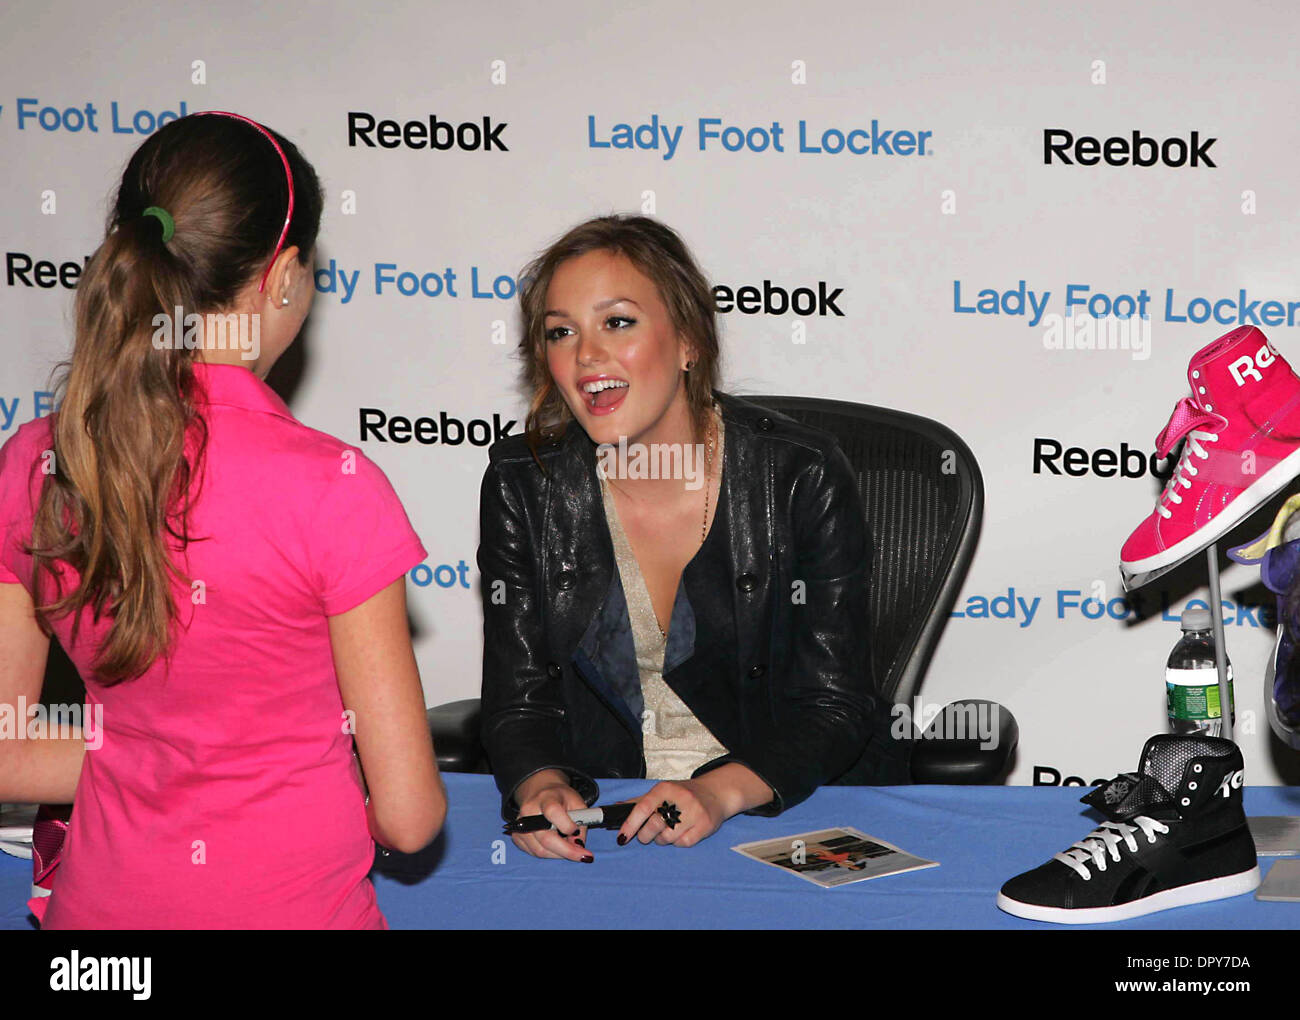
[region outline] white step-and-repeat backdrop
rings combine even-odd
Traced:
[[[431,555],[408,585],[428,703],[477,695],[482,640],[475,563],[478,488],[491,440],[521,427],[515,276],[531,256],[573,223],[609,211],[651,213],[680,230],[717,286],[758,288],[758,307],[722,302],[725,387],[736,393],[812,395],[889,406],[944,421],[968,442],[984,471],[988,504],[978,553],[923,688],[921,712],[955,697],[990,697],[1012,708],[1022,727],[1014,783],[1084,783],[1134,768],[1144,738],[1166,727],[1163,668],[1184,605],[1207,594],[1200,565],[1127,601],[1116,570],[1120,543],[1151,509],[1161,486],[1152,440],[1185,390],[1192,352],[1239,324],[1259,324],[1284,356],[1300,366],[1300,127],[1292,112],[1300,13],[1283,4],[1071,5],[920,3],[591,3],[171,4],[10,4],[0,14],[0,227],[5,259],[0,302],[0,437],[50,409],[49,370],[68,351],[75,270],[101,240],[106,204],[129,154],[160,121],[206,108],[243,112],[290,136],[319,171],[327,191],[314,310],[300,342],[274,376],[300,420],[356,444],[387,471]],[[1224,575],[1228,648],[1237,674],[1238,732],[1253,784],[1294,778],[1297,763],[1272,740],[1263,713],[1262,671],[1274,637],[1257,571],[1235,565]],[[1130,337],[1062,344],[1063,317],[1130,313],[1149,316]],[[797,314],[761,293],[806,289]],[[423,417],[438,425],[414,435],[400,425]]]

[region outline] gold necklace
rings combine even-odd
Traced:
[[[701,531],[701,546],[706,542],[709,516],[712,466],[717,434],[717,428],[713,418],[713,413],[716,409],[716,404],[710,411],[710,420],[708,441],[705,456],[706,460],[705,493],[704,513]],[[667,633],[664,628],[660,626],[656,616],[656,625],[662,637],[666,639]]]
[[[706,464],[704,513],[701,530],[701,546],[706,541],[709,517],[712,465],[717,436],[717,425],[713,415],[718,411],[716,403],[711,408],[708,439],[705,456]],[[606,478],[601,480],[617,491],[622,491],[612,479]],[[663,627],[659,625],[657,616],[655,616],[656,627],[659,631],[662,637],[666,639],[667,633]]]

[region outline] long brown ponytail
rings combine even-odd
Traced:
[[[278,152],[257,129],[234,118],[192,115],[166,125],[145,141],[128,162],[107,225],[107,236],[82,274],[75,299],[75,341],[71,358],[63,364],[55,388],[61,399],[53,420],[53,469],[45,478],[35,518],[31,551],[38,620],[48,633],[51,620],[74,613],[74,636],[85,608],[111,625],[95,660],[96,679],[107,684],[139,675],[171,648],[178,612],[174,586],[189,583],[175,556],[189,543],[189,510],[197,496],[207,429],[196,409],[192,349],[155,348],[152,339],[156,314],[225,312],[244,288],[266,268],[284,224],[289,184]],[[275,134],[292,171],[296,205],[284,247],[297,246],[304,266],[314,249],[323,203],[316,173],[290,142]],[[174,235],[165,242],[161,220],[142,215],[151,205],[166,209],[174,221]],[[79,583],[65,592],[60,561],[77,570]],[[52,596],[45,599],[42,575],[54,583]]]

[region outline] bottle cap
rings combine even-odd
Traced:
[[[1212,624],[1211,614],[1208,609],[1194,608],[1187,608],[1181,613],[1180,624],[1182,632],[1210,631]]]

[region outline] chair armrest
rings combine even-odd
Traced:
[[[1019,737],[1018,724],[1010,711],[996,702],[979,699],[954,701],[944,708],[916,741],[911,760],[912,782],[922,784],[987,785],[1004,781]]]
[[[427,709],[427,717],[430,733],[433,740],[439,769],[445,772],[479,773],[487,771],[486,757],[480,740],[481,710],[479,699],[465,699]]]

